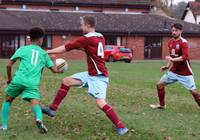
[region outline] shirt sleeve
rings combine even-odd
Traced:
[[[16,59],[21,59],[22,57],[23,52],[22,54],[22,48],[21,48],[17,49],[17,50],[12,56],[10,59],[10,60],[15,62],[16,61],[18,60]]]
[[[184,42],[182,45],[182,56],[184,60],[188,60],[189,58],[189,48],[188,43]]]
[[[46,53],[45,56],[46,64],[44,65],[48,68],[55,66],[54,65],[54,64],[49,55]]]
[[[87,46],[88,42],[87,38],[83,36],[84,37],[81,37],[77,40],[71,43],[65,45],[65,47],[66,51],[70,51],[70,50],[83,48]]]

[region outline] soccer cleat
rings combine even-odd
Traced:
[[[56,115],[56,111],[52,110],[51,110],[49,106],[44,106],[42,107],[41,108],[43,113],[46,114],[51,117],[55,117]]]
[[[39,128],[41,133],[43,134],[47,133],[48,129],[46,127],[42,122],[41,120],[37,120],[36,123],[37,127]]]
[[[1,126],[0,127],[0,131],[6,131],[8,129]]]
[[[161,104],[152,104],[149,106],[153,109],[166,109],[166,105],[164,106],[159,105]]]
[[[129,131],[128,128],[117,128],[117,132],[119,135],[123,135],[127,133]]]

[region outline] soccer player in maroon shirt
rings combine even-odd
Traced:
[[[158,82],[157,85],[157,92],[159,100],[159,104],[154,104],[150,105],[151,108],[156,109],[164,109],[166,108],[165,101],[165,86],[176,82],[180,82],[184,87],[190,91],[198,105],[200,106],[200,95],[196,89],[196,87],[194,79],[192,70],[190,65],[189,52],[189,48],[187,40],[181,37],[182,31],[183,26],[179,23],[175,23],[175,24],[171,26],[172,39],[168,42],[168,44],[169,52],[170,56],[166,56],[166,60],[168,60],[168,64],[165,66],[161,67],[161,72],[168,70],[161,78]]]
[[[56,109],[57,111],[59,105],[64,98],[67,94],[70,88],[70,87],[79,86],[84,87],[82,86],[87,86],[89,95],[90,95],[95,98],[97,106],[102,110],[113,123],[116,127],[117,133],[121,135],[122,135],[128,132],[128,130],[122,122],[111,106],[107,104],[106,100],[106,91],[108,84],[108,73],[104,60],[104,51],[105,41],[103,35],[99,33],[95,32],[95,18],[91,16],[83,16],[85,17],[81,17],[81,28],[83,32],[86,35],[84,35],[74,42],[70,43],[48,51],[49,54],[52,54],[61,53],[75,49],[79,49],[83,50],[86,54],[87,55],[87,59],[88,71],[86,72],[81,72],[73,75],[69,77],[65,77],[62,81],[62,83],[56,94],[56,95],[52,103],[48,106],[44,106],[42,109],[43,113],[44,113],[52,117],[56,116]]]

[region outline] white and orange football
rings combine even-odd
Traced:
[[[61,58],[57,58],[55,63],[56,63],[57,68],[60,72],[64,72],[68,70],[68,64],[65,59]]]

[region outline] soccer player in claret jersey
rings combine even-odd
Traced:
[[[26,46],[20,47],[14,54],[10,59],[7,64],[7,70],[8,82],[7,80],[8,85],[5,90],[6,95],[5,100],[6,101],[2,104],[1,117],[1,125],[0,130],[7,130],[8,126],[8,119],[11,106],[11,104],[15,98],[21,94],[23,99],[30,102],[31,107],[36,119],[36,124],[39,129],[41,133],[47,133],[47,129],[43,123],[42,120],[42,113],[41,108],[39,104],[40,95],[39,88],[42,71],[44,67],[51,69],[51,71],[55,73],[59,72],[47,53],[39,46],[41,46],[43,41],[44,31],[41,29],[37,27],[30,29],[29,33],[31,44]],[[20,63],[18,69],[13,77],[12,76],[11,71],[12,73],[12,68],[13,64],[18,60],[20,60]]]
[[[166,108],[165,101],[165,86],[176,82],[180,82],[184,87],[190,91],[194,98],[197,104],[200,106],[200,95],[196,89],[196,86],[194,81],[193,74],[190,64],[189,53],[189,48],[187,40],[181,37],[182,31],[183,26],[179,23],[177,23],[171,26],[172,39],[168,42],[168,44],[169,52],[170,56],[166,56],[166,60],[168,60],[168,64],[165,66],[161,67],[161,72],[168,70],[161,78],[158,82],[157,85],[157,92],[159,100],[159,104],[154,104],[150,105],[151,108],[156,109],[164,109]]]
[[[116,113],[111,106],[107,104],[106,100],[106,91],[108,84],[108,73],[104,60],[104,51],[105,41],[103,35],[99,33],[95,32],[95,18],[92,16],[83,16],[85,17],[81,17],[81,28],[83,32],[85,35],[81,37],[77,40],[76,41],[59,47],[48,51],[49,54],[62,53],[75,49],[80,49],[84,51],[86,53],[87,57],[88,72],[81,72],[73,75],[69,77],[64,78],[60,87],[60,89],[58,89],[57,93],[52,103],[48,106],[46,106],[42,107],[42,111],[52,117],[56,116],[56,109],[57,111],[59,105],[64,98],[67,94],[70,88],[70,87],[77,86],[88,86],[88,94],[95,98],[97,106],[102,110],[113,123],[116,127],[117,133],[121,135],[122,135],[128,132],[128,130],[122,122]]]

